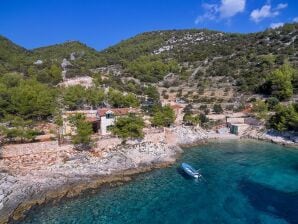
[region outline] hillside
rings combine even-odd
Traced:
[[[267,79],[270,72],[287,61],[296,68],[298,67],[298,58],[297,54],[298,42],[297,38],[298,32],[298,23],[286,25],[277,29],[269,29],[263,32],[248,34],[236,34],[205,30],[176,30],[147,32],[121,42],[114,46],[99,52],[77,41],[73,41],[46,47],[38,48],[31,51],[25,49],[14,44],[6,38],[0,37],[0,66],[2,73],[13,71],[18,71],[25,74],[45,72],[53,65],[63,68],[66,72],[66,77],[83,76],[98,72],[104,73],[106,82],[118,88],[126,88],[118,84],[121,79],[134,78],[137,82],[158,83],[164,95],[171,95],[170,92],[180,95],[181,91],[196,92],[200,95],[206,91],[211,95],[232,95],[238,91],[256,94]],[[46,78],[43,82],[57,83],[57,79],[53,81]],[[169,86],[176,87],[168,90]],[[219,89],[223,91],[214,91]]]
[[[120,63],[123,60],[133,60],[140,56],[147,54],[159,54],[166,57],[171,57],[176,59],[180,62],[191,62],[219,56],[225,56],[230,55],[239,51],[243,52],[244,51],[257,54],[266,54],[271,49],[273,54],[290,53],[286,51],[296,39],[297,34],[298,24],[289,24],[277,29],[269,29],[263,32],[248,34],[227,33],[207,30],[183,30],[159,31],[144,33],[130,39],[124,41],[114,46],[107,49],[102,52],[103,57],[107,59],[110,64]]]
[[[298,66],[297,50],[298,46],[298,42],[297,38],[298,32],[298,23],[286,25],[278,29],[272,29],[257,33],[249,34],[233,34],[204,30],[185,30],[161,31],[145,33],[124,41],[117,45],[107,49],[100,54],[106,60],[108,64],[121,64],[128,68],[130,62],[144,55],[161,58],[164,60],[174,59],[182,66],[191,73],[198,67],[196,74],[193,74],[194,78],[202,79],[204,77],[225,77],[236,83],[244,91],[254,91],[262,81],[264,81],[270,70],[283,64],[284,60],[287,60],[296,67]]]
[[[270,29],[263,32],[248,34],[236,34],[205,30],[181,30],[157,31],[144,33],[99,52],[79,42],[73,41],[28,51],[5,38],[0,38],[0,121],[6,125],[8,120],[10,126],[2,131],[4,136],[16,136],[31,140],[38,133],[31,128],[40,121],[59,120],[60,111],[89,109],[107,105],[115,108],[132,107],[141,107],[146,115],[152,118],[153,126],[170,126],[174,113],[170,107],[161,107],[161,105],[177,102],[184,106],[186,123],[194,124],[200,122],[206,129],[218,124],[205,118],[208,113],[219,114],[225,112],[253,111],[259,119],[265,120],[268,126],[280,131],[287,130],[297,130],[298,117],[297,113],[298,91],[298,23],[285,25],[277,29]]]
[[[17,70],[21,70],[22,68],[22,64],[27,62],[26,57],[31,56],[30,52],[23,48],[13,43],[13,42],[6,38],[2,36],[0,36],[0,74],[5,72],[8,71]]]
[[[14,71],[20,72],[26,74],[31,73],[27,70],[34,68],[39,70],[41,69],[50,68],[51,65],[55,64],[60,67],[64,59],[69,61],[68,65],[69,69],[69,76],[84,75],[88,75],[89,73],[88,69],[96,67],[100,58],[98,57],[98,53],[95,49],[91,48],[84,44],[77,41],[71,41],[60,44],[45,47],[37,48],[33,50],[28,50],[17,45],[12,42],[6,38],[0,36],[0,69],[1,73],[4,73]]]
[[[84,44],[78,41],[70,41],[63,43],[45,47],[37,48],[32,51],[33,54],[33,58],[37,60],[37,59],[51,61],[61,61],[65,58],[73,61],[78,60],[82,61],[86,61],[86,66],[91,66],[93,61],[95,61],[98,55],[98,53],[95,49],[91,48]]]

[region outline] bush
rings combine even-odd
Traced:
[[[279,104],[279,100],[275,97],[271,97],[266,100],[266,105],[267,103],[268,107],[269,110],[273,110],[275,107],[275,106]]]
[[[76,134],[72,136],[72,142],[75,146],[75,149],[82,150],[90,150],[92,147],[92,141],[91,136],[93,132],[91,123],[87,122],[85,116],[81,114],[77,114],[70,117],[69,116],[69,121],[72,126],[75,127],[76,131]]]
[[[294,77],[295,71],[289,64],[284,64],[281,68],[276,70],[272,72],[268,79],[261,88],[261,91],[266,94],[269,94],[279,99],[280,100],[285,100],[289,98],[293,95],[293,90],[294,92],[292,81],[294,81]]]
[[[193,107],[192,104],[188,104],[188,105],[184,107],[183,112],[187,114],[191,114],[192,112]]]
[[[20,115],[23,119],[31,119],[38,120],[49,117],[54,112],[56,105],[55,101],[56,93],[53,89],[51,89],[46,85],[40,83],[35,80],[22,80],[19,85],[9,90],[10,100],[10,105],[9,105],[11,113]]]
[[[200,123],[200,120],[198,115],[186,114],[185,114],[183,118],[183,120],[184,124],[188,125],[192,125],[194,126]]]
[[[144,95],[146,95],[154,101],[154,102],[158,102],[159,100],[159,93],[156,87],[152,85],[148,85],[150,86],[144,88]]]
[[[199,108],[201,110],[206,110],[207,109],[207,105],[205,104],[201,104]]]
[[[117,118],[115,125],[111,128],[112,133],[117,136],[124,139],[131,138],[141,138],[145,135],[143,133],[144,123],[143,119],[134,115],[129,115],[129,116]]]
[[[298,111],[296,107],[296,110],[294,105],[285,106],[280,104],[276,106],[276,111],[274,115],[270,118],[268,123],[269,127],[270,127],[279,131],[298,131]]]
[[[3,124],[0,127],[0,132],[8,142],[14,142],[18,141],[23,142],[32,141],[39,133],[39,132],[33,129],[32,122],[31,120],[25,120],[20,117],[11,115],[6,115],[3,120]]]
[[[210,109],[207,108],[205,109],[204,110],[205,115],[208,115],[210,113]]]
[[[175,114],[173,110],[170,106],[166,106],[162,107],[159,107],[155,109],[153,117],[151,121],[153,126],[165,127],[169,127],[170,125],[174,123],[175,119]]]
[[[107,97],[109,104],[113,106],[114,107],[120,108],[123,107],[136,107],[140,105],[139,101],[135,95],[130,93],[129,93],[126,95],[119,91],[118,90],[110,89],[108,93]]]
[[[179,71],[179,67],[176,61],[172,60],[167,61],[165,62],[160,58],[156,56],[142,56],[130,62],[127,62],[126,66],[127,72],[131,74],[136,78],[140,79],[141,81],[148,82],[156,82],[161,81],[164,77],[166,75],[171,72],[175,72]]]
[[[252,110],[259,119],[267,119],[268,117],[268,107],[265,101],[261,100],[257,100],[254,104],[253,102],[253,106]]]
[[[200,123],[203,124],[209,122],[209,118],[204,114],[201,113],[199,116]]]
[[[219,114],[223,112],[223,109],[221,105],[219,104],[214,104],[213,109],[213,111],[217,114]]]

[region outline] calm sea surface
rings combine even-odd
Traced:
[[[234,141],[214,142],[201,146],[188,149],[176,164],[169,168],[157,170],[137,176],[134,180],[119,187],[100,189],[96,194],[84,194],[78,198],[65,200],[55,204],[49,204],[33,209],[21,223],[32,223],[36,224],[43,223],[49,224],[56,223],[80,223],[84,224],[97,223],[105,224],[142,223],[150,224],[159,223],[184,223],[225,223],[229,224],[240,223],[260,223],[273,224],[298,223],[298,149],[292,149],[272,144],[247,140],[241,141]],[[188,162],[196,168],[200,168],[204,178],[196,181],[184,175],[179,169],[181,162]]]

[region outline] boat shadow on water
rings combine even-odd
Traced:
[[[176,169],[178,174],[180,174],[184,179],[189,180],[193,180],[194,178],[185,173],[185,172],[181,167],[177,167]]]

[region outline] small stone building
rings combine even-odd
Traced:
[[[117,117],[120,116],[129,115],[127,114],[135,112],[133,109],[129,108],[116,108],[112,109],[106,108],[101,108],[97,110],[97,112],[96,116],[99,121],[99,132],[101,135],[105,135],[110,134],[109,128],[113,126],[115,122]]]
[[[137,113],[137,110],[132,108],[100,108],[96,110],[86,110],[68,111],[64,112],[63,116],[63,123],[62,134],[65,135],[71,135],[75,133],[75,128],[71,126],[68,120],[69,117],[76,114],[84,114],[86,118],[86,121],[90,122],[92,125],[93,131],[94,133],[98,133],[101,135],[106,135],[110,134],[109,129],[112,125],[113,126],[118,116],[124,116],[129,114],[130,113]]]
[[[259,124],[259,121],[256,119],[252,117],[227,117],[226,120],[228,129],[229,127],[230,129],[230,133],[238,135],[242,135],[250,126],[255,126]]]
[[[249,125],[247,124],[231,124],[230,127],[230,133],[237,135],[242,135],[249,127]]]

